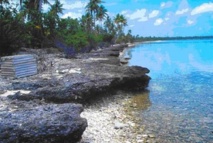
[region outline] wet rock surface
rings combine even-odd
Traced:
[[[0,113],[0,142],[5,143],[35,143],[42,142],[40,143],[50,142],[54,143],[63,142],[67,142],[71,143],[80,140],[83,133],[87,126],[87,120],[80,117],[80,113],[84,110],[83,109],[82,105],[78,104],[47,104],[42,101],[37,100],[37,101],[26,102],[24,101],[8,100],[1,98]]]
[[[141,124],[141,118],[137,108],[131,106],[133,102],[133,98],[139,93],[118,91],[112,96],[105,96],[88,103],[84,107],[84,111],[81,116],[88,119],[88,127],[83,134],[82,140],[77,143],[146,143],[148,142],[155,143],[155,138],[151,138],[149,134],[144,134],[145,126]],[[143,92],[139,92],[141,96],[145,96],[146,99],[148,93],[145,91]]]
[[[118,90],[143,89],[148,86],[150,78],[145,74],[149,72],[149,70],[145,68],[134,66],[132,67],[122,66],[118,57],[119,53],[123,50],[124,46],[117,46],[115,47],[107,48],[84,54],[77,55],[75,59],[66,59],[63,54],[59,53],[50,54],[40,51],[29,51],[36,56],[38,63],[38,70],[39,74],[33,76],[17,79],[7,78],[0,76],[0,142],[47,142],[68,142],[70,143],[78,141],[87,126],[87,120],[80,117],[82,110],[82,106],[72,103],[77,102],[85,103],[89,100],[101,96],[108,95]],[[117,120],[119,124],[119,130],[121,126],[125,129],[127,124]],[[115,127],[115,122],[113,122],[113,130]],[[86,118],[93,118],[95,117],[86,116]]]

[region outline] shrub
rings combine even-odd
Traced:
[[[10,8],[4,9],[6,8],[1,7],[0,10],[0,55],[10,55],[14,52],[20,49],[21,45],[22,45],[23,35],[24,35],[22,30],[23,28],[23,24],[22,24],[20,19],[16,16],[16,10],[12,9],[11,11]]]
[[[82,48],[83,48],[89,45],[88,40],[87,34],[81,31],[79,31],[74,34],[70,34],[72,33],[68,34],[65,38],[65,42],[66,44],[71,46],[75,48],[76,51],[80,51],[81,49]]]

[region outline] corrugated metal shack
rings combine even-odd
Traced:
[[[1,75],[6,77],[19,78],[33,75],[37,74],[37,64],[36,59],[33,55],[27,54],[25,55],[20,55],[10,56],[2,57],[1,60]]]

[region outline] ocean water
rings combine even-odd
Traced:
[[[138,45],[135,47],[126,50],[126,54],[130,56],[129,66],[136,65],[143,66],[149,68],[150,70],[149,76],[152,78],[148,88],[150,92],[148,95],[139,95],[142,96],[148,96],[149,107],[139,109],[140,110],[142,121],[141,125],[145,125],[145,132],[153,134],[156,136],[155,141],[162,143],[182,143],[186,142],[199,143],[213,143],[213,39],[203,39],[201,40],[181,40],[163,41],[149,42]],[[140,104],[145,104],[144,102]]]

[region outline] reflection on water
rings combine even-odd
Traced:
[[[142,124],[146,124],[146,128],[145,132],[156,134],[156,141],[159,142],[200,142],[198,143],[207,142],[213,142],[213,48],[213,40],[189,40],[187,41],[164,41],[153,43],[148,43],[139,45],[133,49],[129,49],[128,54],[132,56],[131,60],[129,62],[130,65],[137,65],[144,66],[150,69],[150,75],[152,78],[149,87],[150,92],[148,98],[137,96],[134,99],[141,108]],[[140,104],[145,104],[146,109]],[[146,106],[146,104],[150,104],[152,106]]]
[[[187,74],[191,72],[192,70],[203,71],[210,72],[208,71],[213,71],[213,51],[212,49],[213,45],[212,40],[197,40],[191,41],[187,40],[189,41],[165,41],[153,43],[149,43],[138,45],[138,46],[134,48],[129,50],[130,54],[132,58],[130,62],[130,65],[138,65],[142,66],[147,67],[152,70],[151,71],[151,75],[153,79],[157,77],[162,75],[160,74],[166,75],[170,75],[174,76],[174,74]]]
[[[147,91],[145,92],[139,93],[135,95],[132,97],[130,102],[131,102],[133,106],[139,110],[144,110],[149,109],[147,108],[151,106],[151,103],[149,97],[149,91]]]

